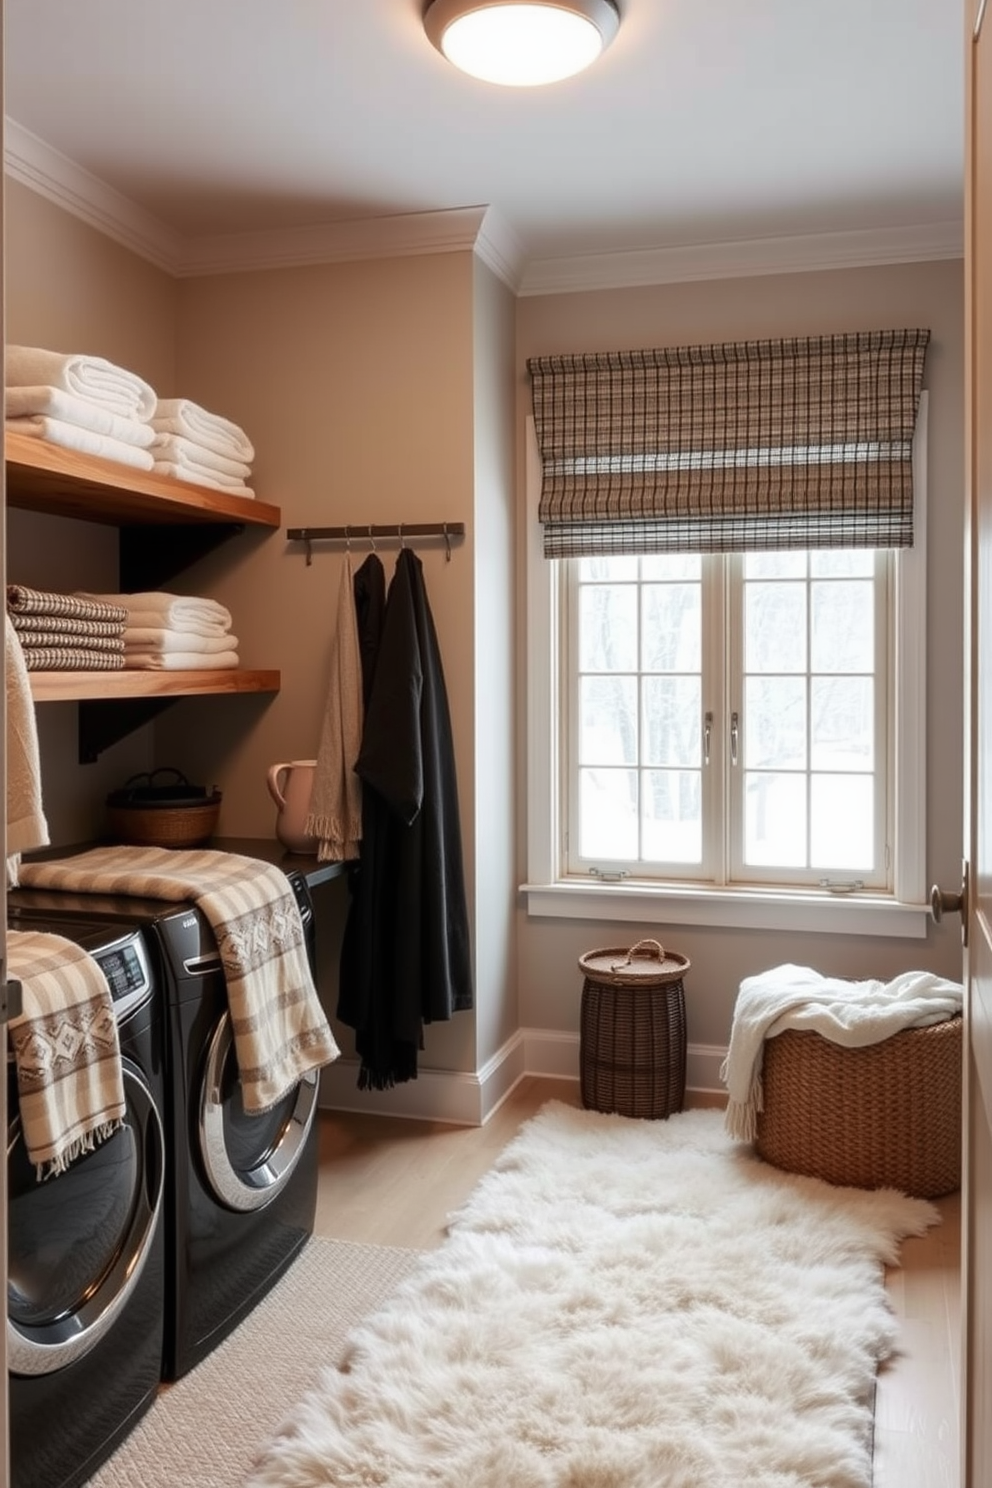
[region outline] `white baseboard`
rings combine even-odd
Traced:
[[[478,1072],[470,1073],[421,1068],[417,1079],[386,1090],[358,1090],[358,1060],[341,1058],[321,1071],[319,1101],[322,1109],[389,1115],[461,1125],[482,1126],[524,1076],[533,1076],[578,1081],[580,1072],[579,1035],[551,1030],[521,1029]],[[719,1071],[727,1050],[719,1046],[688,1045],[686,1086],[689,1091],[724,1093]]]

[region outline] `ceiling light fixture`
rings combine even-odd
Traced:
[[[611,41],[619,26],[619,13],[614,0],[428,0],[424,15],[425,30],[432,43],[458,68],[482,80],[510,86],[532,86],[553,82],[575,74],[591,64]]]

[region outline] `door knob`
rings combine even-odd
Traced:
[[[933,885],[930,892],[930,906],[932,918],[935,923],[941,923],[944,915],[958,912],[963,909],[964,897],[962,893],[950,893],[942,891],[939,886]]]
[[[963,922],[963,931],[966,941],[967,933],[968,895],[968,864],[964,863],[962,873],[961,892],[945,892],[937,885],[933,885],[930,892],[930,909],[932,918],[935,923],[940,924],[945,914],[961,913]]]

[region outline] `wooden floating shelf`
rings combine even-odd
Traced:
[[[5,437],[7,505],[15,508],[112,525],[214,524],[220,523],[278,528],[281,524],[281,510],[274,505],[142,471],[107,460],[69,450],[23,434],[7,431]]]
[[[147,670],[40,672],[28,673],[34,702],[171,698],[186,696],[278,692],[282,681],[278,670],[239,669],[226,670],[158,671]]]

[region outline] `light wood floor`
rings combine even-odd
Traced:
[[[522,1083],[482,1129],[385,1117],[321,1111],[321,1166],[316,1231],[327,1238],[427,1250],[443,1241],[445,1217],[466,1197],[522,1123],[551,1098],[578,1105],[578,1083],[531,1078]],[[960,1205],[957,1195],[938,1202],[944,1222],[922,1238],[904,1241],[901,1267],[887,1273],[890,1300],[900,1322],[900,1353],[880,1371],[876,1400],[874,1488],[958,1488],[959,1284]]]

